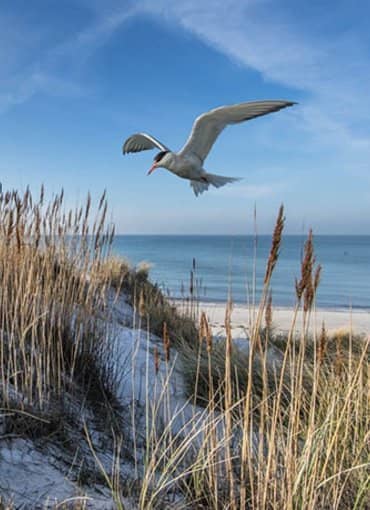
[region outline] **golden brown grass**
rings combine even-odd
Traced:
[[[165,463],[150,463],[144,477],[139,508],[161,508],[170,487],[176,487],[185,497],[179,508],[295,509],[369,509],[370,469],[369,338],[355,336],[350,332],[330,336],[323,330],[319,336],[309,334],[309,325],[321,268],[315,266],[312,231],[309,234],[302,263],[302,276],[297,285],[299,295],[296,309],[292,313],[292,329],[288,334],[278,336],[268,327],[261,330],[261,319],[267,308],[267,317],[272,315],[271,303],[268,299],[270,280],[277,258],[282,232],[283,213],[280,209],[267,268],[262,300],[252,330],[249,355],[242,355],[234,350],[230,327],[230,304],[226,313],[226,342],[204,341],[207,336],[207,317],[200,317],[200,338],[194,346],[186,344],[179,348],[185,360],[184,368],[190,394],[205,407],[203,422],[196,414],[188,425],[189,432],[183,437],[174,437],[169,426],[161,437],[153,436],[155,444],[152,448]],[[305,316],[302,333],[298,337],[293,334],[297,311],[301,305]],[[271,364],[268,355],[272,347],[279,352],[278,363]],[[158,484],[151,485],[161,471]],[[187,454],[188,462],[185,466],[182,461]]]
[[[91,201],[89,195],[84,207],[73,210],[65,210],[63,192],[46,202],[43,188],[37,200],[27,190],[22,196],[15,192],[0,193],[0,408],[6,413],[5,426],[6,434],[36,438],[62,435],[64,424],[71,418],[68,401],[79,402],[81,406],[92,405],[95,411],[104,410],[101,414],[108,422],[114,415],[112,404],[116,404],[114,395],[116,380],[110,369],[110,340],[104,320],[107,294],[111,288],[110,273],[101,273],[100,268],[108,254],[113,237],[113,231],[104,227],[107,205],[104,194],[94,215],[91,210]]]
[[[115,379],[105,370],[109,349],[103,321],[107,295],[112,286],[127,293],[138,317],[137,327],[144,327],[163,338],[165,359],[161,360],[157,349],[154,357],[156,381],[147,381],[147,387],[161,383],[162,391],[159,400],[146,402],[146,419],[144,463],[136,462],[137,479],[131,494],[141,510],[176,508],[303,510],[320,509],[369,509],[370,410],[369,337],[355,337],[351,331],[329,335],[324,328],[317,334],[308,334],[321,268],[315,264],[313,234],[309,233],[301,266],[301,278],[296,284],[297,306],[292,312],[292,330],[284,336],[275,335],[271,327],[272,303],[269,297],[271,277],[277,264],[284,223],[283,207],[279,211],[266,270],[261,302],[250,330],[249,354],[242,354],[234,347],[230,322],[232,308],[229,302],[225,319],[226,340],[222,342],[214,338],[206,316],[201,315],[199,328],[192,322],[197,308],[191,307],[191,317],[183,316],[148,279],[148,267],[134,269],[125,261],[107,258],[113,232],[104,228],[107,207],[104,195],[92,220],[90,198],[83,209],[64,211],[62,194],[45,204],[44,193],[35,201],[28,191],[22,196],[11,192],[0,197],[0,406],[11,412],[13,426],[20,435],[26,426],[20,417],[27,416],[28,436],[55,433],[54,421],[59,419],[54,402],[61,402],[66,394],[84,395],[102,402],[105,410],[114,394]],[[188,386],[189,401],[200,404],[179,432],[173,432],[173,421],[181,415],[181,408],[171,414],[169,383],[176,357],[171,350],[178,352]],[[103,474],[116,505],[123,508],[122,495],[126,490],[118,472],[123,430],[116,429],[111,433],[117,450],[111,474],[103,467]],[[304,327],[298,337],[293,334],[297,312],[301,306],[304,312]],[[168,411],[164,429],[157,429],[157,417],[165,407]],[[271,363],[270,354],[273,347],[279,354],[276,363]],[[160,363],[166,363],[167,381],[163,379]],[[92,452],[94,448],[89,430],[84,430]],[[96,463],[100,462],[98,453],[94,452]],[[261,328],[264,316],[267,327]]]

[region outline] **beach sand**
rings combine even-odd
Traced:
[[[329,333],[338,329],[351,330],[356,333],[361,333],[370,334],[370,310],[330,309],[318,309],[311,314],[310,323],[310,329],[320,331],[324,320],[326,329]],[[213,303],[201,302],[198,309],[205,312],[208,317],[214,333],[218,335],[224,334],[224,326],[226,303]],[[231,322],[233,331],[233,336],[238,337],[247,337],[248,331],[250,320],[250,313],[247,305],[234,304],[231,318]],[[289,331],[292,325],[293,311],[291,308],[274,308],[272,316],[273,326],[276,331]],[[295,326],[296,331],[300,330],[302,326],[302,312],[299,312]],[[262,324],[264,327],[264,317]]]

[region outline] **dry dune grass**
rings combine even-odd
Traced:
[[[309,326],[314,310],[315,294],[319,284],[321,268],[315,261],[313,233],[309,231],[301,266],[301,276],[295,286],[297,304],[292,313],[292,326],[288,335],[275,334],[271,326],[272,306],[270,295],[271,276],[278,261],[284,218],[282,207],[277,220],[266,270],[261,301],[256,309],[248,353],[241,353],[233,344],[230,322],[231,304],[225,312],[226,341],[215,341],[206,316],[201,315],[197,329],[189,318],[195,315],[196,305],[186,308],[191,312],[184,316],[172,305],[167,302],[159,288],[144,278],[135,278],[135,272],[126,273],[123,283],[144,324],[163,338],[165,353],[173,344],[179,354],[190,400],[204,407],[205,420],[200,421],[196,413],[188,422],[186,436],[174,435],[170,423],[161,434],[150,429],[147,447],[150,453],[137,494],[140,509],[157,508],[270,509],[365,509],[369,507],[370,410],[369,405],[369,339],[353,335],[350,330],[328,333],[324,327],[319,335],[309,334]],[[304,313],[304,326],[301,335],[293,334],[297,313],[301,308]],[[174,492],[183,496],[178,504],[168,504]],[[276,362],[271,363],[271,352],[277,355]],[[161,398],[170,400],[171,396],[164,394]],[[170,368],[172,357],[166,356]]]
[[[170,384],[173,360],[171,349],[175,347],[182,365],[190,402],[198,404],[180,432],[174,432],[172,425],[176,416],[171,416],[163,430],[157,430],[155,415],[161,411],[158,403],[147,401],[146,409],[145,451],[135,484],[121,478],[119,457],[125,431],[116,426],[111,438],[118,447],[112,473],[102,472],[117,508],[124,508],[123,496],[131,496],[140,510],[171,508],[250,509],[369,509],[370,410],[369,405],[369,339],[354,337],[350,331],[329,336],[324,327],[319,335],[309,336],[308,328],[314,309],[315,295],[320,276],[320,267],[315,264],[313,235],[310,231],[305,247],[300,277],[295,286],[297,304],[292,313],[292,329],[286,336],[276,336],[271,328],[270,281],[278,259],[284,224],[283,207],[279,211],[266,270],[261,302],[257,306],[249,344],[249,353],[241,354],[234,345],[230,323],[231,303],[225,312],[225,342],[215,342],[206,316],[202,315],[198,326],[193,322],[197,305],[190,304],[190,314],[185,316],[166,300],[159,288],[148,281],[148,267],[134,269],[125,261],[108,257],[114,231],[105,228],[106,201],[103,195],[93,219],[89,197],[84,208],[65,212],[62,193],[46,204],[43,191],[36,202],[28,191],[21,197],[15,192],[0,195],[0,407],[13,412],[7,426],[29,435],[49,435],[54,432],[53,423],[62,419],[63,401],[70,394],[90,399],[106,413],[115,397],[114,370],[109,371],[109,337],[104,330],[104,313],[108,289],[125,290],[135,310],[134,327],[147,328],[163,338],[168,381],[162,381],[163,392],[159,399],[170,409]],[[304,309],[304,327],[299,338],[293,334],[298,309]],[[94,448],[87,428],[84,434],[93,452]],[[271,363],[271,349],[278,353],[277,362]],[[147,392],[155,383],[147,378]],[[157,349],[154,363],[160,363]],[[99,468],[99,456],[94,454]]]
[[[82,403],[90,401],[95,408],[102,406],[106,415],[106,404],[114,398],[115,379],[108,369],[110,347],[102,318],[110,282],[108,273],[102,276],[99,267],[107,256],[114,232],[104,226],[107,207],[105,196],[101,198],[95,217],[91,219],[91,201],[89,195],[84,207],[69,211],[64,209],[63,192],[46,203],[43,188],[36,201],[28,190],[21,196],[16,191],[0,195],[0,408],[9,412],[5,421],[5,433],[35,437],[61,430],[63,422],[69,418],[66,403],[72,398]]]
[[[269,296],[271,276],[277,262],[284,221],[282,207],[278,215],[267,266],[261,302],[257,308],[251,334],[249,355],[241,354],[233,345],[230,324],[230,307],[225,312],[226,341],[215,343],[205,315],[200,318],[199,337],[177,345],[183,359],[189,395],[204,406],[207,419],[200,424],[194,416],[191,432],[182,440],[172,436],[170,428],[150,447],[166,459],[165,468],[162,463],[150,463],[145,474],[141,493],[140,508],[160,508],[169,487],[177,486],[183,494],[189,508],[272,509],[365,509],[369,507],[370,479],[369,338],[352,336],[351,331],[328,335],[323,327],[320,335],[309,335],[308,328],[314,309],[315,293],[319,283],[321,267],[315,264],[313,236],[310,230],[305,247],[300,279],[296,283],[297,306],[292,312],[292,329],[287,335],[278,336],[270,329],[271,303]],[[298,337],[293,334],[297,313],[302,308],[304,312],[304,329]],[[277,363],[270,363],[271,348],[279,354]],[[153,490],[150,483],[157,477],[163,482]],[[193,460],[184,467],[181,463],[186,453]],[[266,327],[262,329],[262,320],[266,316]],[[198,444],[194,452],[194,441]]]

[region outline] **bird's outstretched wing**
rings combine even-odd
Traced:
[[[186,143],[179,153],[184,156],[195,155],[203,163],[211,149],[218,136],[227,125],[234,124],[242,122],[277,111],[286,107],[297,104],[291,101],[279,100],[264,100],[260,101],[250,102],[216,108],[199,116],[195,121],[190,135]]]
[[[162,151],[168,151],[169,149],[164,145],[152,136],[148,134],[144,133],[137,133],[129,137],[124,143],[122,149],[123,154],[129,153],[133,153],[156,148],[160,149]]]

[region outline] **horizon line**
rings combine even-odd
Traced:
[[[210,233],[189,233],[185,234],[173,233],[119,233],[115,234],[115,237],[127,236],[150,236],[187,237],[196,236],[201,237],[223,237],[246,236],[257,236],[255,237],[268,236],[270,237],[274,234],[270,233],[237,233],[233,234],[227,233],[214,234]],[[362,233],[355,234],[341,233],[329,234],[325,233],[321,233],[315,234],[313,231],[313,236],[316,237],[320,236],[324,237],[336,237],[340,236],[344,237],[370,237],[370,233]],[[307,232],[297,233],[291,234],[293,233],[284,234],[283,232],[283,237],[292,237],[305,236],[309,233]]]

